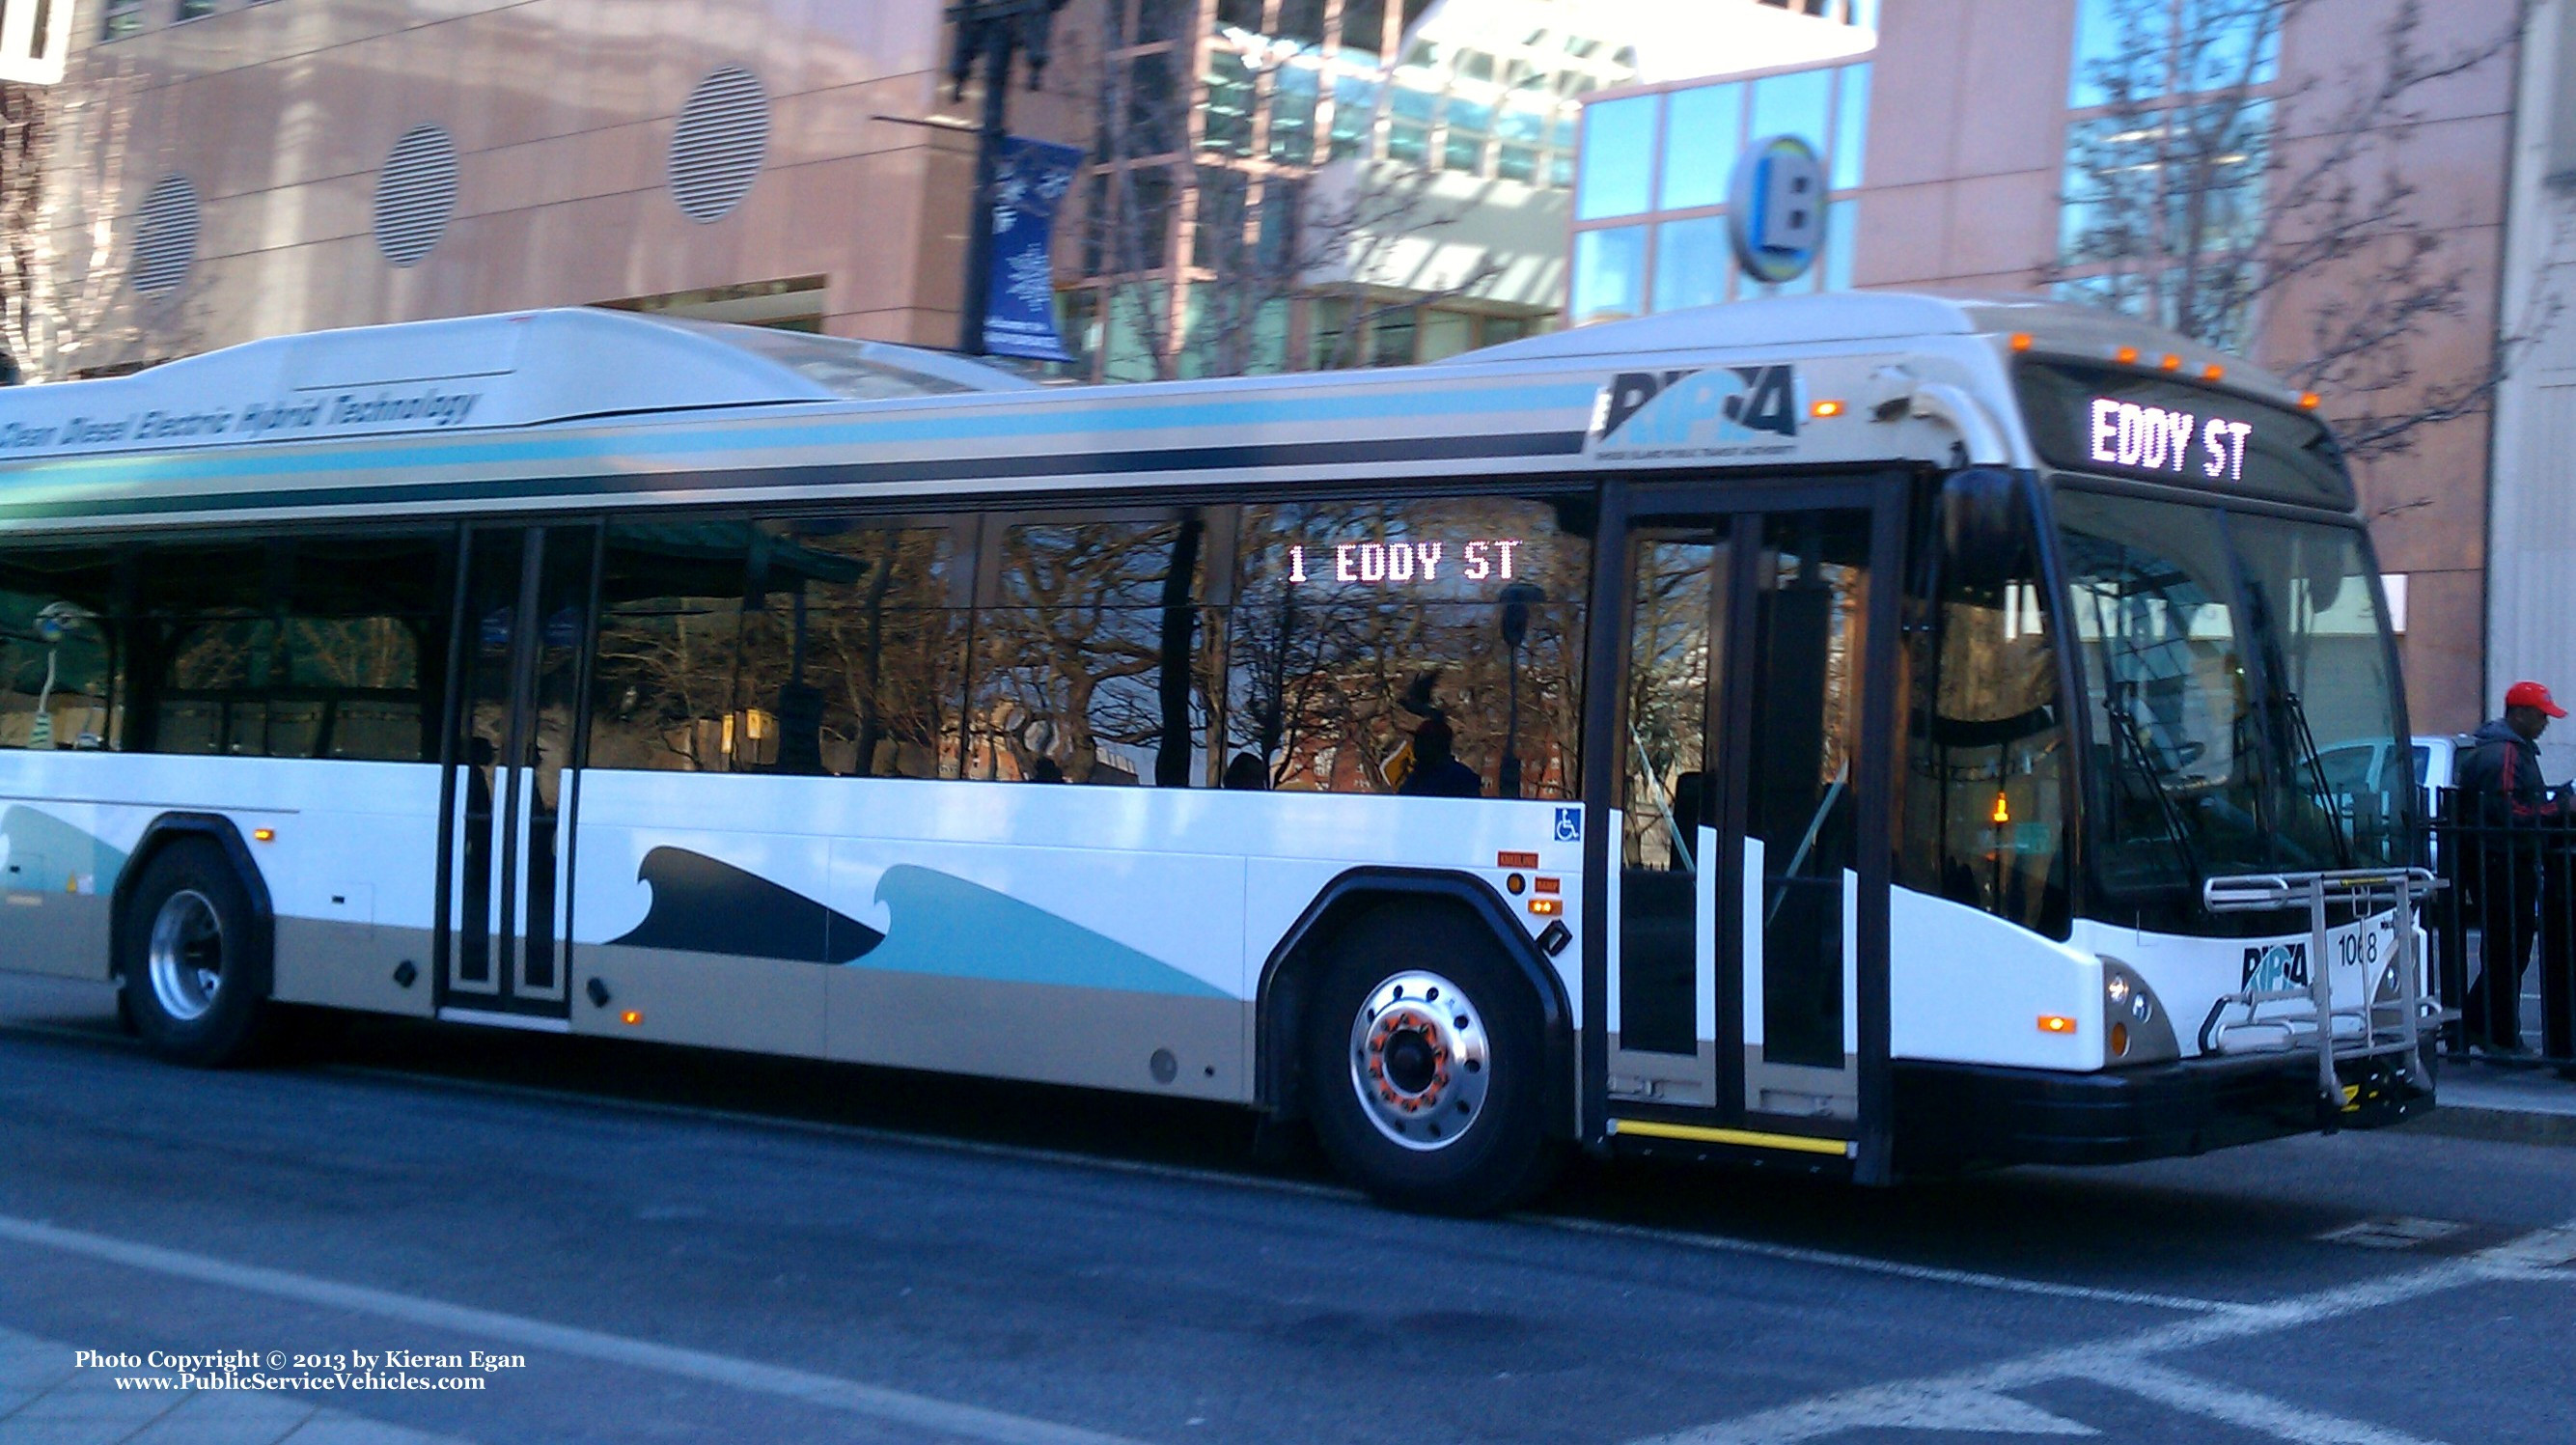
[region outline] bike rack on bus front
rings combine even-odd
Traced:
[[[2213,1003],[2198,1038],[2203,1053],[2227,1053],[2229,1037],[2257,1030],[2277,1031],[2280,1049],[2297,1048],[2311,1031],[2316,1049],[2320,1098],[2329,1123],[2349,1106],[2335,1067],[2339,1060],[2401,1055],[2409,1084],[2430,1087],[2421,1052],[2421,1027],[2441,1019],[2440,1005],[2427,997],[2420,961],[2415,912],[2417,904],[2446,883],[2423,868],[2394,868],[2220,876],[2204,881],[2202,902],[2214,914],[2305,909],[2310,926],[2308,979],[2304,988],[2262,989],[2252,984]],[[2399,997],[2382,1002],[2378,983],[2365,964],[2361,1006],[2339,1010],[2333,1006],[2327,917],[2329,903],[2348,905],[2357,923],[2383,904],[2394,909]],[[2261,1014],[2264,1005],[2308,1003],[2308,1012]],[[2350,1024],[2351,1045],[2336,1042],[2341,1024]],[[2230,1008],[2243,1008],[2243,1018],[2223,1019]]]

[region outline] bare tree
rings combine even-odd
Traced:
[[[2077,122],[2070,143],[2066,238],[2043,278],[2086,290],[2211,345],[2249,351],[2260,334],[2265,359],[2296,386],[2323,394],[2347,454],[2359,461],[2407,453],[2427,428],[2487,409],[2510,364],[2554,318],[2554,305],[2513,320],[2483,365],[2463,376],[2425,376],[2413,354],[2439,327],[2468,314],[2473,272],[2423,210],[2405,161],[2434,86],[2509,59],[2524,29],[2531,0],[2516,0],[2509,22],[2493,33],[2437,42],[2427,37],[2420,0],[2401,0],[2357,65],[2338,75],[2279,76],[2279,37],[2292,23],[2335,24],[2324,0],[2108,0],[2113,43],[2081,72],[2098,112]]]
[[[1290,302],[1333,291],[1351,298],[1353,312],[1318,358],[1325,367],[1354,364],[1356,339],[1377,317],[1432,301],[1476,294],[1503,273],[1499,261],[1486,255],[1388,298],[1366,286],[1399,244],[1455,225],[1464,209],[1440,203],[1429,171],[1351,159],[1319,166],[1272,159],[1250,166],[1230,162],[1227,144],[1210,138],[1203,119],[1208,83],[1193,73],[1186,47],[1068,65],[1067,74],[1088,75],[1094,164],[1072,229],[1085,273],[1099,276],[1104,333],[1131,340],[1154,378],[1243,374],[1286,352]],[[1292,45],[1253,59],[1253,84],[1267,90],[1296,62]]]

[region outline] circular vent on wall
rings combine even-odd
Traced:
[[[200,231],[200,205],[195,188],[184,176],[172,174],[155,183],[145,197],[140,215],[131,279],[138,290],[150,296],[174,291],[184,280],[193,261]]]
[[[396,267],[408,267],[422,260],[440,240],[456,205],[458,180],[457,154],[451,136],[439,126],[425,123],[406,132],[391,150],[379,176],[375,201],[374,234],[381,253]]]
[[[689,218],[710,223],[731,212],[749,191],[764,160],[769,128],[768,100],[758,78],[741,67],[724,66],[707,75],[692,91],[678,119],[669,154],[669,183],[674,198]]]

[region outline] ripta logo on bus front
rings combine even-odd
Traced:
[[[1776,455],[1794,451],[1798,429],[1798,380],[1789,364],[1619,373],[1597,398],[1592,428],[1596,456],[1605,459],[1697,458]]]
[[[2243,951],[2243,986],[2260,991],[2274,991],[2309,987],[2309,964],[2307,946],[2303,941],[2284,944],[2248,946]]]

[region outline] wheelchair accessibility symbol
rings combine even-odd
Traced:
[[[1565,806],[1556,808],[1554,816],[1554,841],[1561,843],[1574,843],[1582,841],[1582,815],[1580,807]]]

